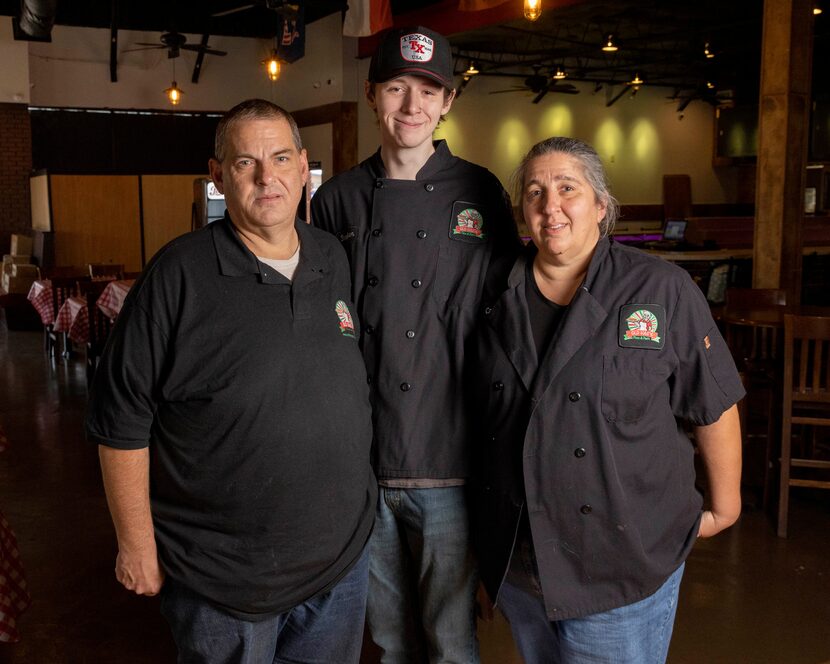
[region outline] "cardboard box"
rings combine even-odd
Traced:
[[[33,247],[33,238],[19,234],[11,234],[11,244],[10,255],[22,255],[31,256]]]
[[[13,294],[21,294],[26,295],[29,291],[35,279],[30,277],[14,277],[8,274],[2,274],[2,288],[6,293]]]
[[[13,264],[10,276],[13,277],[26,277],[36,279],[39,277],[39,271],[36,265],[29,264]]]

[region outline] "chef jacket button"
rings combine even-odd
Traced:
[[[406,336],[408,339],[412,339],[415,337],[415,333],[414,330],[407,330],[406,332]]]
[[[504,389],[504,383],[500,381],[497,381],[493,383],[493,389],[499,391]]]
[[[383,181],[379,179],[380,180],[376,180],[375,187],[379,189],[383,188],[384,186],[384,185]]]
[[[367,384],[372,384],[372,377],[371,375],[367,375]]]
[[[381,236],[382,232],[380,229],[375,229],[371,232],[374,237],[378,237]]]
[[[425,239],[427,236],[427,232],[424,230],[418,230],[416,236],[420,239]]]
[[[374,329],[372,325],[366,325],[364,329],[366,334],[370,335],[374,333]]]
[[[413,279],[411,283],[412,287],[415,288],[419,288],[422,284],[421,280],[419,279]]]
[[[584,448],[580,447],[574,450],[574,456],[578,458],[582,458],[586,455],[586,451]]]
[[[432,184],[426,184],[425,187],[424,187],[427,192],[432,192],[434,189],[434,185]]]
[[[373,287],[377,285],[379,283],[379,279],[375,276],[370,276],[368,280],[368,284]]]
[[[400,385],[400,390],[404,392],[406,392],[410,390],[411,389],[411,385],[409,383],[405,382]]]
[[[591,505],[587,504],[584,505],[580,507],[580,511],[583,515],[587,515],[591,513],[592,509]]]
[[[580,400],[581,396],[582,395],[578,392],[574,391],[574,392],[569,393],[568,397],[571,402],[576,402]]]
[[[492,313],[493,308],[489,306],[486,306],[484,310],[485,315],[489,315],[488,316]]]

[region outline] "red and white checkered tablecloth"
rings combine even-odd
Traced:
[[[27,298],[32,304],[38,313],[44,325],[48,325],[54,323],[54,313],[52,307],[52,292],[51,281],[47,280],[35,280],[30,288]]]
[[[0,642],[17,642],[21,638],[17,629],[17,620],[30,604],[30,598],[23,568],[20,558],[15,535],[2,513],[0,511]],[[7,448],[7,440],[1,426],[0,428],[0,452]]]
[[[89,340],[89,323],[87,305],[87,300],[83,297],[74,296],[67,298],[59,310],[53,328],[55,332],[67,332],[70,340],[75,343],[82,344],[86,344]]]
[[[115,319],[123,306],[124,301],[130,289],[136,281],[135,280],[115,280],[110,282],[105,288],[98,299],[96,303],[99,309],[110,319]]]

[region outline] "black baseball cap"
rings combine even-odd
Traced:
[[[371,60],[368,78],[371,82],[380,83],[401,75],[415,75],[427,77],[450,90],[454,89],[453,78],[453,59],[450,44],[444,36],[426,28],[418,26],[410,28],[394,29],[385,33]]]

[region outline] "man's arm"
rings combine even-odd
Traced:
[[[99,455],[107,500],[116,532],[119,550],[117,555],[115,572],[117,580],[128,589],[140,595],[156,595],[160,590],[164,581],[164,573],[159,564],[149,499],[149,449],[123,450],[99,445]]]
[[[737,406],[733,406],[723,413],[718,421],[709,425],[695,427],[695,439],[706,470],[711,500],[711,509],[704,511],[700,524],[699,537],[710,537],[735,523],[740,515],[741,509],[740,483],[741,471],[741,437]]]

